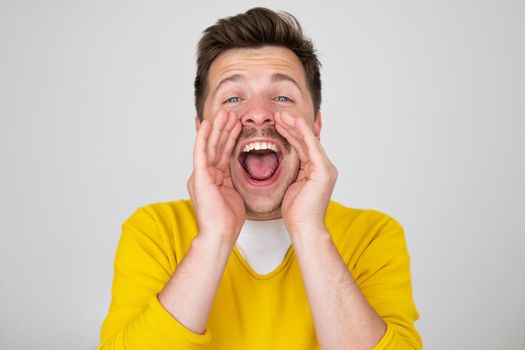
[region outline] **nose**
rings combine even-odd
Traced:
[[[273,125],[275,124],[274,117],[274,112],[269,103],[261,100],[253,100],[246,106],[246,110],[243,113],[241,119],[242,125],[256,127]]]

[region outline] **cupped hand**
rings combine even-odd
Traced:
[[[221,111],[212,123],[207,120],[202,121],[197,132],[193,156],[194,169],[188,183],[188,189],[197,218],[200,235],[211,235],[217,238],[226,239],[229,243],[234,244],[244,223],[246,214],[243,200],[232,184],[229,171],[229,164],[233,149],[242,127],[235,113],[231,112]]]
[[[298,178],[288,189],[284,196],[281,208],[281,213],[290,234],[320,229],[325,229],[324,218],[339,172],[329,159],[319,141],[311,129],[302,118],[292,116],[287,113],[277,113],[275,117],[277,130],[292,145],[301,162]]]

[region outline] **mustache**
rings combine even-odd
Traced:
[[[266,138],[275,139],[279,141],[283,145],[287,152],[291,151],[291,146],[289,142],[280,134],[279,134],[275,128],[263,128],[265,129],[251,127],[249,126],[244,126],[236,141],[235,148],[242,142],[247,139],[258,137],[262,137]]]

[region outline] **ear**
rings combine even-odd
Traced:
[[[196,131],[198,131],[201,125],[201,121],[199,117],[197,115],[195,118],[195,127]]]
[[[319,110],[316,115],[314,120],[313,127],[313,131],[315,136],[319,139],[320,139],[320,135],[322,124],[322,120],[321,113]]]

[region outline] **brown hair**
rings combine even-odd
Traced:
[[[257,7],[235,16],[227,17],[219,20],[213,25],[204,30],[203,35],[198,44],[197,70],[194,84],[197,115],[202,119],[204,104],[207,94],[207,77],[211,64],[220,54],[229,49],[238,48],[257,48],[268,45],[285,47],[294,52],[302,63],[304,68],[309,90],[312,97],[315,113],[319,112],[321,101],[321,91],[320,64],[310,39],[306,38],[298,21],[294,16],[286,12],[275,12],[267,8]]]

